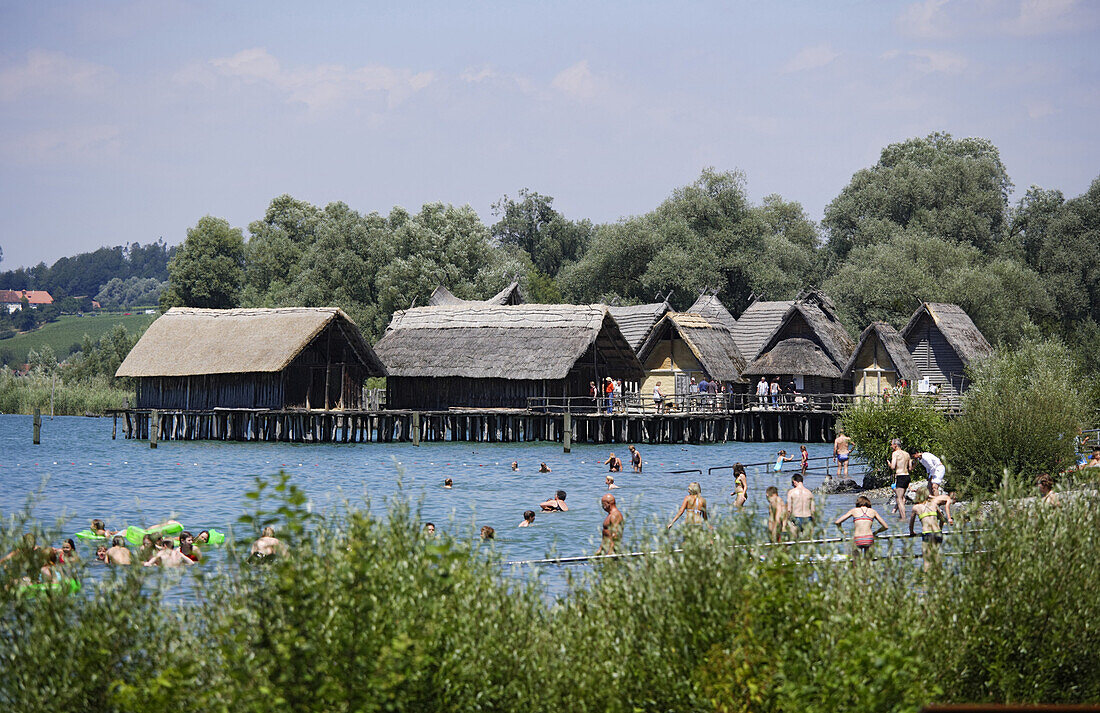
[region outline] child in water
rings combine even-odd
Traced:
[[[785,450],[780,450],[777,454],[777,458],[772,470],[776,473],[782,472],[784,461],[794,461],[793,457],[788,456]]]

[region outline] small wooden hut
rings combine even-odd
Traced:
[[[767,301],[757,300],[751,304],[737,320],[731,332],[742,354],[750,363],[758,357],[764,344],[780,325],[790,309],[794,304],[794,300],[778,301]]]
[[[485,300],[467,300],[457,297],[442,285],[436,287],[428,301],[428,306],[494,305],[513,305],[524,304],[525,300],[519,286],[518,282],[513,282],[495,295]]]
[[[136,408],[183,410],[208,410],[220,408],[340,410],[360,408],[363,381],[370,376],[385,376],[385,369],[350,318],[339,308],[217,309],[173,308],[153,322],[116,371],[116,376],[134,378],[137,386]]]
[[[959,305],[944,303],[922,303],[900,333],[922,379],[927,378],[940,392],[960,394],[970,385],[964,370],[968,364],[992,354],[993,349],[964,310]]]
[[[744,383],[741,374],[747,365],[729,331],[724,325],[713,323],[700,315],[688,313],[669,313],[659,321],[639,350],[639,356],[646,373],[642,394],[651,394],[656,383],[661,380],[663,394],[689,394],[691,378],[713,380],[740,387]]]
[[[893,389],[901,379],[914,383],[920,378],[920,374],[903,338],[892,326],[885,322],[875,321],[863,331],[856,347],[844,371],[844,378],[852,381],[855,394],[864,396],[881,395],[885,389]]]
[[[643,374],[640,362],[605,305],[547,305],[536,304],[501,306],[477,305],[416,308],[395,313],[385,335],[374,348],[387,369],[388,407],[403,409],[444,410],[454,407],[483,408],[527,408],[529,397],[588,397],[590,380],[599,383],[607,376],[626,381],[639,381]]]
[[[797,391],[808,393],[850,393],[850,384],[844,377],[844,370],[854,349],[855,344],[839,320],[830,300],[818,291],[810,291],[793,302],[778,325],[760,348],[760,353],[743,373],[747,377],[756,378],[761,376],[779,378],[781,383],[793,380]]]
[[[667,314],[673,311],[671,305],[666,301],[659,303],[652,303],[630,306],[610,306],[608,309],[633,350],[637,353],[658,322]]]

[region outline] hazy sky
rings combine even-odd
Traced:
[[[270,200],[283,192],[319,204],[342,200],[363,213],[439,201],[472,205],[488,224],[493,201],[524,187],[552,196],[564,215],[605,221],[648,211],[707,166],[744,170],[754,202],[773,192],[801,202],[815,220],[857,169],[873,164],[885,144],[938,130],[992,139],[1020,193],[1033,183],[1077,196],[1100,174],[1100,3],[1071,0],[727,3],[611,2],[398,3],[114,1],[1,2],[0,7],[0,242],[3,270],[109,245],[163,239],[174,244],[206,213],[243,227],[261,216]]]

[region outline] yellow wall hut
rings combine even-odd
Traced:
[[[915,364],[900,335],[893,327],[884,322],[876,322],[868,326],[861,335],[859,343],[846,369],[845,377],[853,380],[853,392],[857,395],[868,396],[881,395],[885,389],[893,390],[901,379],[912,381],[919,378]]]

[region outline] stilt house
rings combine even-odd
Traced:
[[[855,346],[851,338],[839,320],[831,301],[819,291],[811,291],[801,296],[788,308],[781,321],[760,347],[760,353],[743,373],[754,380],[760,377],[779,378],[781,385],[793,380],[797,391],[808,393],[851,393],[850,381],[844,378],[844,372]]]
[[[618,325],[621,331],[633,350],[637,353],[658,322],[667,314],[673,311],[671,305],[666,301],[659,303],[652,303],[630,306],[610,306],[608,309]]]
[[[652,394],[654,386],[660,380],[662,392],[667,395],[690,393],[690,379],[703,377],[736,386],[739,391],[743,390],[742,372],[747,365],[728,329],[697,314],[685,313],[669,313],[660,320],[641,347],[638,354],[647,375],[641,389],[644,395]]]
[[[944,303],[922,303],[900,333],[922,379],[926,378],[942,393],[960,394],[968,388],[970,382],[965,374],[966,366],[991,354],[993,349],[964,310],[959,305]]]
[[[513,282],[495,295],[485,300],[467,300],[456,297],[444,286],[437,286],[428,300],[428,306],[494,305],[513,305],[524,304],[525,300],[517,282]]]
[[[402,409],[443,410],[455,407],[488,408],[527,408],[529,397],[588,397],[590,381],[601,383],[605,376],[634,382],[642,379],[642,366],[605,305],[534,305],[502,306],[474,305],[415,308],[395,313],[389,327],[374,349],[387,368],[388,407]]]
[[[742,354],[750,363],[758,357],[764,344],[782,323],[788,312],[794,304],[794,300],[778,301],[766,301],[758,300],[753,302],[737,320],[731,332]]]
[[[363,381],[370,376],[385,376],[385,369],[350,318],[338,308],[214,309],[173,308],[153,322],[116,371],[116,376],[133,378],[136,382],[136,408],[175,410],[209,410],[217,408],[341,410],[360,408]]]
[[[865,329],[844,371],[844,378],[852,381],[855,394],[864,396],[881,395],[885,389],[893,389],[900,380],[907,380],[914,389],[921,376],[901,334],[886,322],[875,321]]]
[[[714,325],[722,325],[732,332],[736,327],[737,320],[733,316],[721,302],[716,295],[704,293],[686,310],[686,313],[699,315]]]

